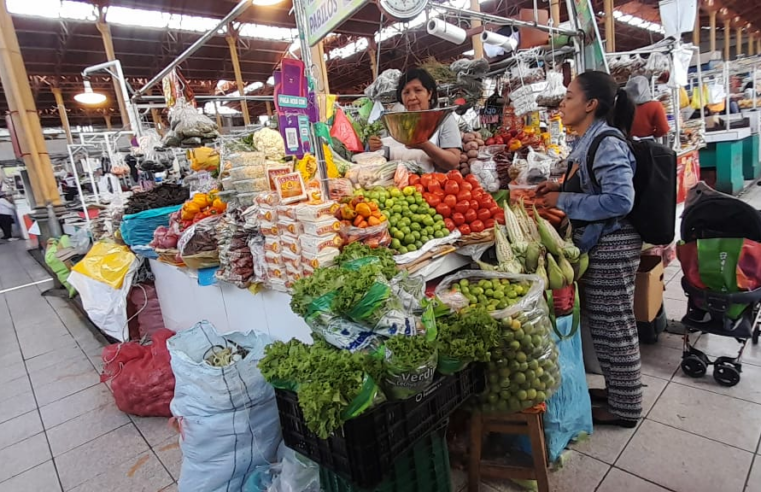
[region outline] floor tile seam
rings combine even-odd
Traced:
[[[20,440],[21,441],[14,442],[10,444],[3,447],[0,447],[0,452],[11,447],[31,438],[35,437],[44,432],[46,432],[45,431],[44,427],[43,429],[35,433]],[[33,410],[31,411],[19,416],[20,417],[25,416],[35,411]]]
[[[100,468],[100,472],[84,481],[76,484],[67,489],[63,487],[61,482],[61,487],[62,491],[67,492],[72,490],[96,478],[106,474],[112,471],[119,466],[149,451],[161,464],[161,461],[149,445],[148,448],[126,458],[122,461],[108,468],[102,467]],[[57,457],[53,458],[53,462],[85,444],[83,444]],[[131,424],[129,423],[108,432],[113,432],[124,427]],[[173,483],[174,479],[171,474],[166,470]],[[59,476],[59,482],[60,480],[60,474]]]
[[[83,416],[94,412],[108,405],[112,402],[108,402],[97,406],[89,408],[86,412],[80,414],[66,420],[62,421],[51,427],[47,428],[44,421],[42,422],[43,428],[47,431],[52,430],[60,426],[70,422],[78,418]],[[130,420],[131,423],[135,423],[131,419]],[[85,389],[93,388],[91,387]]]
[[[755,457],[755,452],[743,449],[731,444],[726,443],[713,438],[702,435],[692,431],[676,427],[672,425],[657,421],[651,418],[644,419],[657,424],[665,426],[678,431],[684,432],[691,435],[708,440],[721,445],[727,446],[736,450],[741,451]]]
[[[700,389],[711,393],[717,395],[724,396],[745,402],[750,403],[757,405],[761,405],[761,403],[732,395],[729,395],[724,393],[720,393],[714,390],[710,389],[712,387],[697,387],[688,385],[673,379],[669,382],[682,386],[689,388],[696,389]]]
[[[645,477],[642,477],[631,471],[625,470],[614,465],[610,469],[615,469],[624,473],[626,473],[636,477],[644,481],[661,488],[670,492],[679,492],[674,489],[672,489],[662,484],[660,484],[652,480]]]
[[[58,310],[51,304],[47,298],[44,298],[48,304],[52,309],[56,316],[61,322],[66,330],[72,338],[81,351],[83,352],[87,359],[98,374],[102,373],[98,368],[92,361],[89,356],[83,348],[78,339],[74,335],[64,321],[58,312]]]
[[[61,365],[67,364],[75,359],[78,355],[74,355],[55,362],[47,366],[36,369],[33,372],[35,373],[50,369],[51,367]],[[85,358],[89,358],[85,352],[78,345],[77,348]],[[30,359],[26,359],[26,361],[30,361],[38,357],[50,354],[50,352],[45,354],[41,354]]]

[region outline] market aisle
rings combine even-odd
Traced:
[[[0,492],[111,491],[176,491],[174,483],[179,473],[180,453],[176,434],[167,424],[167,419],[132,419],[117,409],[107,386],[99,381],[100,353],[105,340],[92,334],[78,314],[63,299],[39,295],[52,286],[51,282],[35,283],[49,278],[48,273],[30,257],[23,242],[0,244],[0,291],[7,291],[0,295]]]

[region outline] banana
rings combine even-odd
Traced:
[[[547,254],[547,270],[549,282],[549,288],[553,290],[559,289],[563,288],[566,284],[566,280],[565,276],[563,272],[557,263],[552,254]]]
[[[566,285],[571,285],[574,280],[574,271],[572,266],[568,260],[564,256],[560,256],[559,259],[558,264],[565,278]]]
[[[588,267],[589,263],[589,258],[588,253],[585,253],[580,255],[579,264],[579,270],[578,274],[576,278],[577,280],[581,278],[582,278]]]

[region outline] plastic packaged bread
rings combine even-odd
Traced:
[[[340,223],[336,218],[326,217],[325,220],[318,222],[302,222],[303,226],[303,232],[309,235],[319,237],[330,236],[340,231]]]
[[[339,204],[334,201],[327,201],[319,204],[304,204],[298,207],[296,214],[297,219],[303,222],[320,222],[329,218],[333,218],[335,213],[339,208]]]

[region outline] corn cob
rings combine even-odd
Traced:
[[[543,282],[545,290],[549,289],[549,282],[547,274],[547,271],[545,267],[545,260],[543,255],[538,258],[538,265],[535,274],[541,278]]]
[[[540,235],[537,228],[537,225],[533,219],[529,216],[525,208],[523,197],[520,200],[520,212],[525,221],[528,232],[526,235],[527,240],[541,241]]]
[[[482,270],[488,271],[492,271],[504,273],[520,274],[522,271],[521,265],[517,260],[513,259],[513,260],[497,265],[492,265],[478,260],[477,263]]]
[[[564,256],[559,256],[558,264],[565,278],[566,285],[572,284],[574,280],[574,271],[572,266],[569,262]]]
[[[547,254],[547,271],[549,282],[549,288],[553,290],[564,288],[566,280],[564,275],[562,271],[555,260],[553,254]]]
[[[525,267],[526,273],[533,273],[537,270],[539,263],[539,259],[542,253],[542,249],[541,245],[537,242],[532,242],[528,244],[526,252],[525,263]]]
[[[495,246],[497,259],[500,264],[514,259],[514,257],[510,243],[499,225],[495,223],[494,227],[495,241]]]
[[[505,219],[505,227],[512,247],[516,254],[520,256],[525,255],[527,246],[527,240],[522,230],[518,220],[506,201],[503,204]]]
[[[579,270],[577,275],[576,280],[582,278],[588,267],[589,263],[589,258],[588,253],[580,254],[579,265],[578,270]]]

